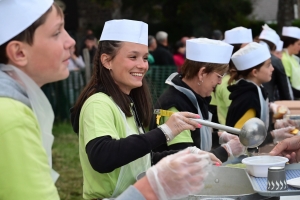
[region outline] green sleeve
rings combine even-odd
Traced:
[[[118,139],[126,137],[126,133],[124,129],[124,120],[119,113],[120,113],[118,109],[111,99],[103,95],[95,95],[90,97],[83,107],[80,115],[80,125],[83,129],[84,145],[85,145],[90,141],[95,138],[103,136],[110,136],[114,139]]]
[[[0,199],[7,200],[11,199],[50,200],[59,200],[58,193],[50,174],[50,167],[48,163],[48,159],[45,151],[42,145],[40,131],[38,127],[37,122],[31,110],[26,113],[20,111],[16,108],[8,112],[12,114],[0,114],[0,139],[1,143],[0,148],[0,159],[1,157],[0,166],[1,171],[0,182]],[[3,112],[3,107],[0,108]],[[24,107],[18,109],[24,109],[25,105]],[[17,114],[13,114],[14,111]]]
[[[190,130],[186,130],[182,132],[175,137],[172,141],[168,142],[168,146],[175,144],[182,143],[193,143],[193,140],[192,139]],[[169,118],[170,117],[162,117],[161,122],[162,122],[161,124],[165,123]],[[180,112],[174,107],[173,107],[169,109],[169,111],[176,112]]]
[[[291,63],[290,63],[288,55],[286,55],[285,51],[282,56],[282,60],[281,60],[285,70],[286,75],[289,77],[291,77]]]

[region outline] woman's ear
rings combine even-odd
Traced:
[[[110,63],[111,59],[110,61],[110,56],[106,54],[101,54],[100,59],[101,62],[106,69],[111,70],[111,61]]]
[[[205,71],[205,67],[201,67],[198,72],[198,77],[200,81],[201,79],[202,81],[203,77],[205,77],[207,73]]]
[[[9,42],[6,47],[6,54],[8,58],[8,63],[13,65],[17,67],[25,67],[28,63],[28,59],[27,48],[25,48],[29,45],[23,42],[12,40],[14,41]]]

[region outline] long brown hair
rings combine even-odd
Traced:
[[[125,114],[128,117],[132,116],[130,105],[131,101],[130,96],[134,102],[139,118],[144,127],[149,125],[152,114],[152,104],[150,92],[147,84],[145,78],[144,78],[142,82],[142,86],[131,90],[130,95],[124,94],[115,82],[112,77],[109,70],[103,66],[103,64],[100,59],[102,54],[106,54],[110,56],[110,60],[114,59],[122,45],[122,42],[118,41],[100,41],[98,47],[96,54],[94,58],[93,73],[90,81],[87,85],[83,90],[74,106],[74,112],[80,111],[84,103],[89,97],[98,92],[101,91],[105,92],[107,95],[111,96],[114,101],[121,109]]]

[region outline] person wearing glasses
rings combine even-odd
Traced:
[[[187,40],[186,47],[186,59],[182,67],[181,74],[175,73],[171,74],[166,81],[170,86],[159,98],[155,106],[156,109],[161,109],[175,112],[186,111],[199,114],[202,119],[209,120],[211,119],[211,115],[208,110],[209,103],[211,99],[210,96],[215,87],[221,83],[224,74],[228,69],[228,65],[231,55],[233,47],[230,45],[221,41],[202,38]],[[190,130],[182,132],[171,141],[156,148],[155,151],[161,152],[167,150],[179,150],[191,146],[195,146],[205,151],[210,151],[223,162],[227,160],[229,156],[233,155],[236,156],[243,152],[244,148],[240,143],[238,137],[225,132],[220,132],[221,138],[225,140],[225,143],[213,150],[211,150],[213,137],[218,137],[218,133],[212,134],[211,128],[202,126],[202,128],[190,131]],[[168,116],[161,116],[159,120],[154,118],[154,115],[150,124],[150,129],[156,128],[159,124],[163,124],[168,118]]]

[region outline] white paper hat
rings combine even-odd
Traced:
[[[0,45],[1,45],[8,41],[23,31],[31,25],[45,13],[53,4],[53,0],[0,0],[0,25],[1,29],[0,34]]]
[[[259,36],[259,39],[263,39],[267,40],[271,42],[277,47],[277,45],[280,40],[280,38],[278,34],[277,34],[275,30],[271,29],[266,23],[262,28],[263,28],[263,30]]]
[[[283,47],[283,41],[279,40],[276,46],[276,51],[282,51]]]
[[[271,57],[269,50],[266,45],[263,45],[255,42],[251,42],[244,47],[240,49],[232,55],[231,59],[233,62],[238,71],[243,71],[251,68],[254,67],[259,64],[262,63]]]
[[[223,41],[230,44],[238,44],[249,43],[253,41],[252,35],[252,31],[253,30],[242,27],[237,27],[230,30],[225,31],[224,41],[223,39]]]
[[[289,26],[291,27],[283,27],[282,34],[282,36],[292,37],[293,38],[300,39],[300,29],[297,27]]]
[[[123,41],[136,43],[143,44],[148,46],[148,24],[144,23],[145,22],[130,20],[123,19],[121,20],[112,20],[105,22],[105,23],[100,39],[100,41],[110,40],[115,41]]]
[[[214,63],[226,64],[229,63],[231,55],[233,50],[233,46],[221,41],[204,38],[199,38],[195,39],[190,39],[186,41],[186,58],[190,60],[201,62]]]

